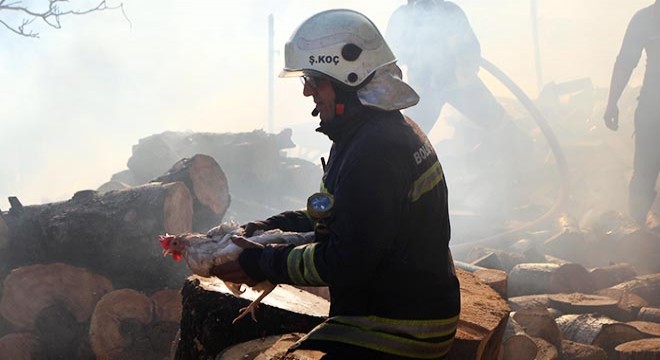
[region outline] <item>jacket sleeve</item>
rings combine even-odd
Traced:
[[[271,217],[263,221],[270,229],[279,229],[283,231],[300,232],[309,232],[314,230],[314,222],[308,214],[306,210],[298,210],[296,211],[286,211]]]
[[[383,257],[399,234],[405,200],[408,195],[408,189],[402,179],[402,171],[384,159],[382,153],[378,158],[362,156],[347,164],[340,181],[334,189],[335,206],[328,225],[330,235],[327,240],[298,246],[275,246],[266,248],[259,257],[260,268],[268,279],[276,283],[285,283],[310,286],[354,286],[368,283],[376,274],[376,270],[382,261],[388,261]]]

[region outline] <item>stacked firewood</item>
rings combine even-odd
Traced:
[[[294,187],[319,170],[313,164],[286,158],[280,151],[292,145],[287,131],[274,135],[256,131],[242,134],[198,134],[166,133],[143,139],[136,145],[127,170],[113,176],[113,180],[94,190],[80,190],[69,200],[54,203],[24,206],[18,198],[10,198],[11,209],[0,213],[0,297],[0,358],[23,359],[39,358],[160,359],[170,354],[172,342],[179,328],[182,307],[180,289],[190,272],[183,263],[178,264],[162,257],[158,234],[205,231],[227,218],[252,220],[256,213],[277,212],[276,207],[296,203],[296,209],[304,203],[307,187]],[[215,159],[221,159],[233,173],[222,168]],[[238,192],[229,194],[229,181]],[[262,207],[244,205],[254,202]]]
[[[511,311],[502,349],[503,359],[660,359],[660,263],[656,260],[660,250],[660,235],[651,220],[647,228],[640,228],[616,212],[608,212],[595,219],[583,230],[565,216],[559,218],[559,233],[543,241],[520,240],[506,249],[494,249],[474,246],[458,265],[468,269],[508,300]]]

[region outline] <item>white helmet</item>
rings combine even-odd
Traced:
[[[396,58],[373,22],[361,13],[346,9],[336,9],[325,11],[312,16],[299,26],[285,45],[285,66],[279,77],[291,77],[318,74],[327,76],[342,84],[358,89],[358,96],[363,104],[385,110],[401,109],[416,104],[419,98],[412,88],[401,80],[400,70],[395,64]],[[367,86],[377,77],[385,77],[377,82],[380,89],[372,89],[373,86]]]

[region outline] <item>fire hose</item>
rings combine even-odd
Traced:
[[[551,208],[539,217],[533,220],[509,230],[476,240],[462,242],[451,247],[453,252],[457,253],[468,250],[475,245],[487,245],[497,247],[507,246],[512,242],[511,238],[515,235],[531,229],[553,217],[563,208],[568,197],[569,189],[569,179],[567,162],[564,154],[554,133],[546,120],[539,110],[531,100],[517,84],[516,84],[502,71],[486,59],[482,58],[480,66],[491,74],[507,88],[520,102],[530,114],[540,129],[547,141],[553,155],[555,159],[557,168],[559,173],[560,185],[557,197]]]

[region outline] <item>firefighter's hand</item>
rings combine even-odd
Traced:
[[[258,235],[268,230],[272,230],[274,228],[273,227],[262,221],[254,221],[243,225],[240,227],[244,228],[244,236],[246,237],[250,237]]]
[[[608,105],[604,114],[604,121],[606,126],[613,131],[616,131],[618,128],[619,108],[615,103],[614,105],[608,104]]]

